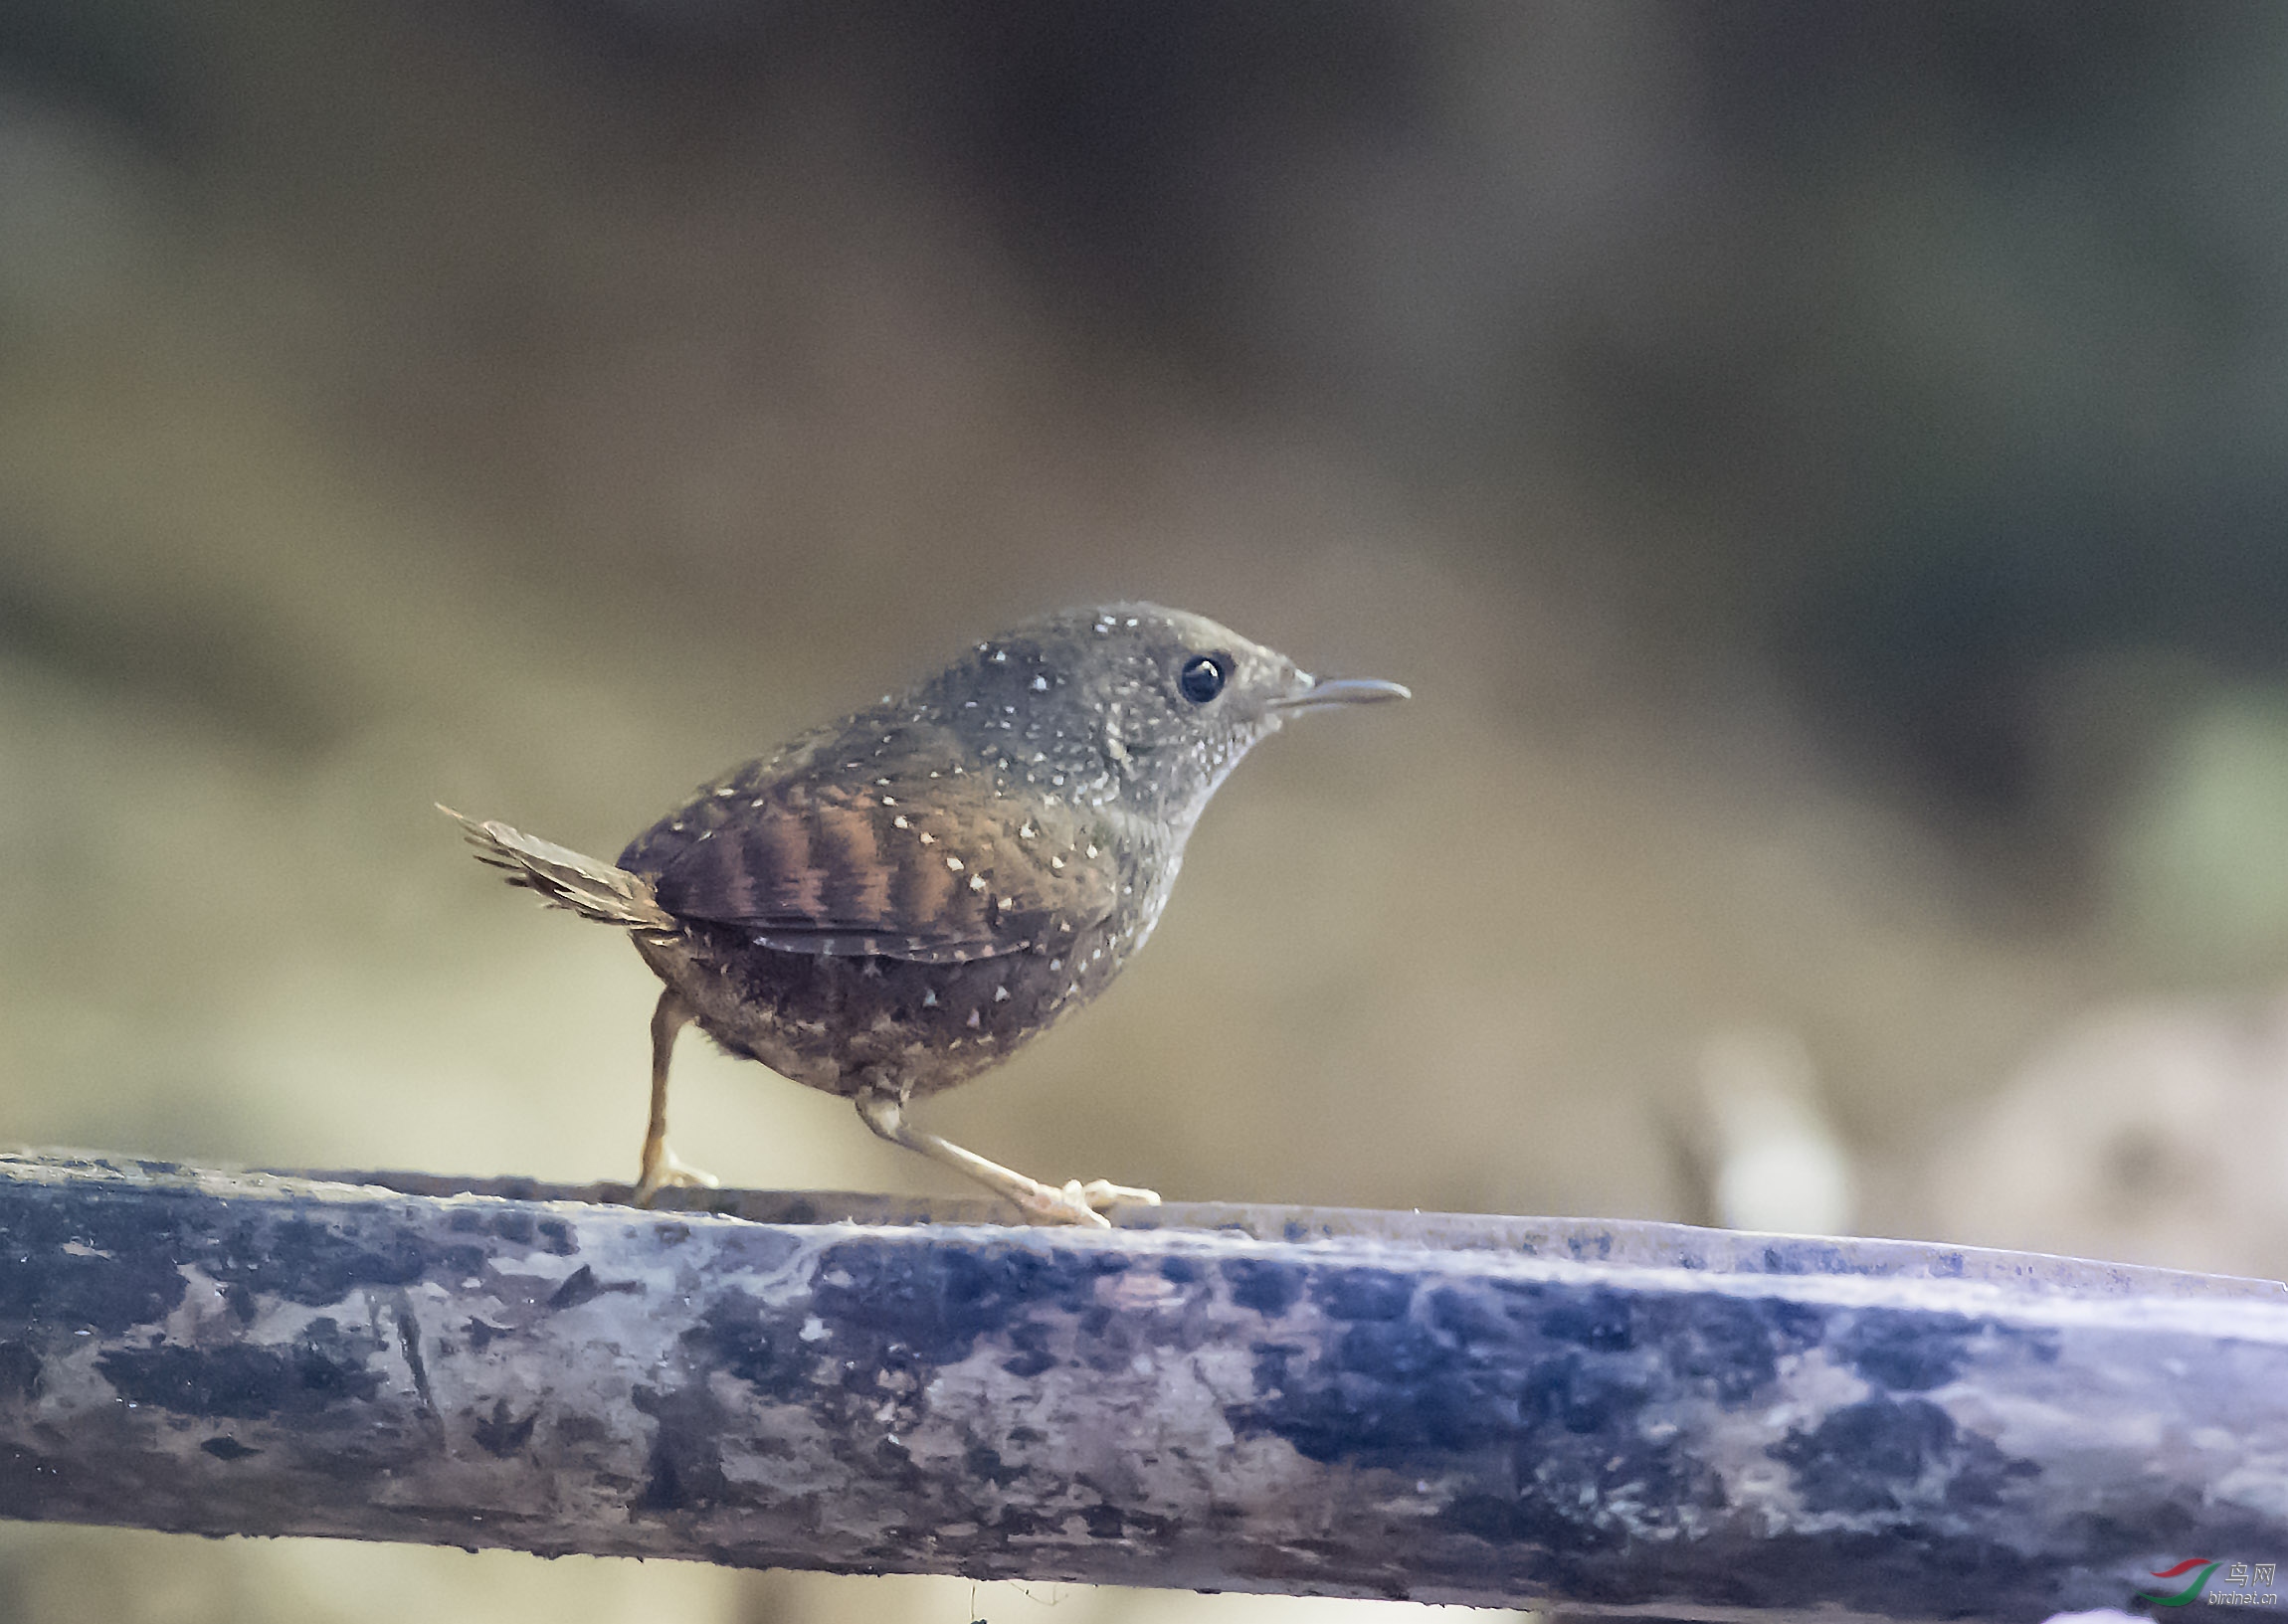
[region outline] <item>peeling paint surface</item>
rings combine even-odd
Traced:
[[[1829,1616],[2027,1619],[2123,1603],[2148,1569],[2193,1548],[2271,1560],[2288,1547],[2288,1296],[2279,1287],[1957,1248],[1726,1235],[1661,1225],[1166,1207],[1107,1233],[915,1220],[923,1210],[878,1198],[692,1192],[685,1211],[641,1212],[525,1185],[510,1195],[198,1172],[154,1164],[0,1157],[0,1515],[210,1533],[303,1534],[813,1568],[1396,1597],[1714,1617],[1820,1609]]]

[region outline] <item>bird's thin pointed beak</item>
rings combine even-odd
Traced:
[[[1288,711],[1298,711],[1329,706],[1379,703],[1413,697],[1410,690],[1399,683],[1374,679],[1335,678],[1317,681],[1300,695],[1276,702],[1275,708]]]

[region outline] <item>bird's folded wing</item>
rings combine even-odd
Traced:
[[[676,916],[742,929],[760,946],[825,955],[874,955],[931,963],[960,962],[1051,946],[1111,914],[1118,884],[1109,851],[1101,848],[1075,810],[1057,801],[1020,812],[1016,801],[992,798],[983,776],[971,776],[972,791],[952,804],[902,782],[857,788],[803,781],[775,786],[726,812],[708,831],[673,855],[654,884],[660,903]]]

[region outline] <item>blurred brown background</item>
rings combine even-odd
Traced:
[[[1106,1000],[928,1121],[1033,1173],[1118,1176],[1185,1197],[1661,1217],[1971,1239],[2255,1273],[2288,1269],[2288,13],[2275,6],[1360,3],[833,4],[741,0],[242,4],[13,0],[0,32],[0,1136],[230,1163],[629,1177],[641,1127],[649,977],[625,945],[488,885],[429,804],[436,799],[607,855],[697,780],[1043,608],[1134,595],[1208,612],[1323,670],[1407,680],[1415,705],[1300,725],[1247,764],[1208,816],[1157,942]],[[0,1530],[0,1617],[30,1624],[334,1620],[1365,1620],[1391,1608],[777,1575],[17,1527]],[[691,1045],[678,1069],[677,1145],[737,1183],[949,1189],[828,1100]]]

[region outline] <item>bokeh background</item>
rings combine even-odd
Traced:
[[[2288,1273],[2288,11],[2272,4],[1530,4],[653,0],[10,0],[0,19],[0,1135],[229,1163],[628,1177],[641,1128],[650,979],[624,944],[487,884],[430,804],[437,799],[608,855],[690,785],[1043,608],[1141,596],[1211,613],[1324,670],[1407,680],[1414,705],[1298,725],[1248,763],[1207,817],[1157,942],[1098,1007],[932,1111],[930,1125],[1039,1174],[1113,1175],[1183,1197],[1649,1217],[1941,1237],[2251,1273]],[[0,1616],[27,1624],[440,1621],[1310,1621],[1401,1617],[1380,1606],[854,1579],[19,1527],[0,1530]],[[687,1046],[675,1136],[691,1159],[749,1185],[950,1189],[823,1098]]]

